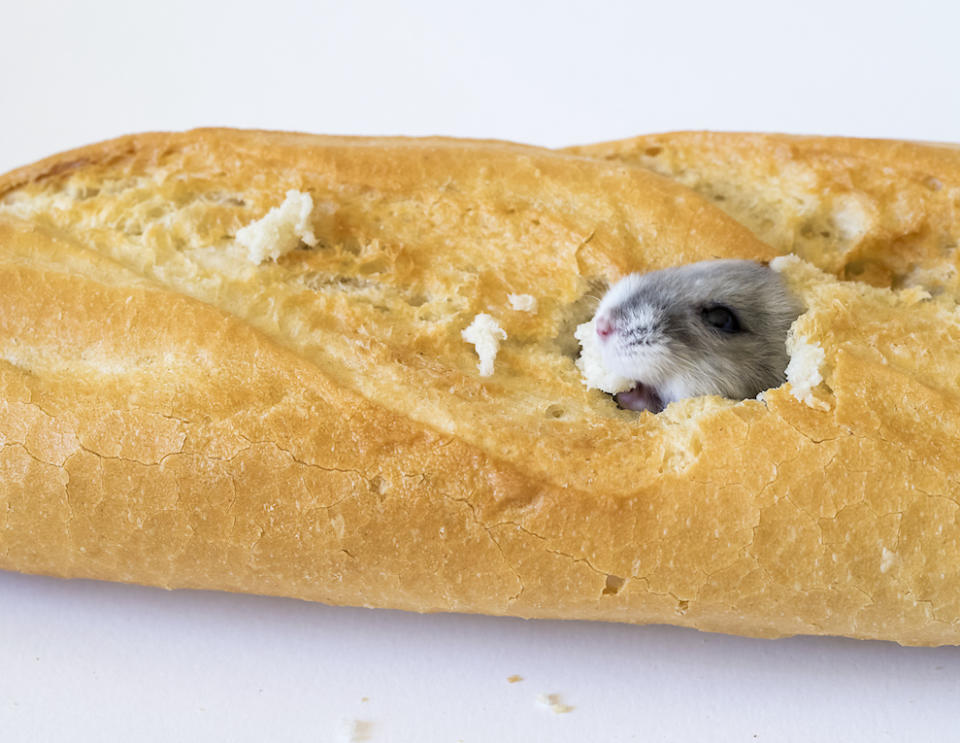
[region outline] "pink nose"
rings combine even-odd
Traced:
[[[596,320],[595,327],[597,335],[601,338],[605,338],[612,334],[615,328],[614,325],[610,319],[606,317],[601,317]]]

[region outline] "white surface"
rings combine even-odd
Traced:
[[[341,743],[345,723],[358,721],[370,741],[496,743],[506,742],[733,741],[956,741],[960,654],[956,649],[909,649],[886,643],[817,638],[763,641],[700,633],[686,629],[577,622],[554,622],[334,608],[289,600],[200,592],[179,592],[85,581],[65,581],[0,573],[0,726],[4,741],[200,740]],[[536,702],[537,695],[556,693],[574,710],[558,715]],[[506,679],[515,673],[525,680],[511,684]]]
[[[211,2],[175,0],[146,4],[117,0],[72,4],[56,0],[0,0],[1,171],[59,150],[133,131],[223,125],[353,134],[436,134],[506,138],[553,147],[671,129],[741,129],[959,140],[960,7],[944,0],[912,3],[819,1],[799,3],[689,2],[527,3],[516,0],[408,2]]]
[[[960,12],[953,3],[855,4],[703,3],[618,3],[603,7],[507,3],[224,3],[220,8],[190,1],[76,3],[3,0],[0,33],[0,171],[73,146],[132,131],[221,124],[350,134],[387,133],[500,137],[552,146],[679,128],[747,129],[959,140]],[[359,741],[763,741],[950,739],[956,737],[960,655],[955,649],[916,650],[885,644],[811,638],[768,642],[705,635],[685,630],[336,609],[290,601],[0,575],[0,729],[3,740],[130,740],[339,741],[353,720]],[[557,693],[575,710],[558,716],[535,703],[539,693]]]

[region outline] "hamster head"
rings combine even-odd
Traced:
[[[788,291],[778,273],[763,264],[752,261],[727,259],[703,262],[641,274],[631,274],[614,285],[603,298],[595,315],[595,327],[605,367],[614,373],[637,382],[637,387],[616,396],[622,407],[659,412],[666,404],[682,398],[713,394],[735,399],[755,397],[760,391],[782,384],[788,360],[785,343],[789,327],[802,311],[798,302]]]

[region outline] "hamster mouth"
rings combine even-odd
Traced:
[[[615,400],[622,409],[641,411],[647,410],[655,414],[661,412],[664,408],[663,402],[656,389],[637,381],[635,387],[615,395]]]

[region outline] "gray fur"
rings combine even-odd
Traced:
[[[599,306],[595,317],[611,319],[617,329],[609,336],[601,339],[601,350],[606,368],[654,390],[664,404],[687,397],[712,394],[744,400],[783,382],[788,359],[785,342],[789,327],[802,311],[799,302],[789,293],[779,275],[763,263],[745,260],[716,260],[628,276],[612,287]],[[703,318],[703,309],[719,305],[731,309],[739,319],[742,331],[729,334],[710,326]]]

